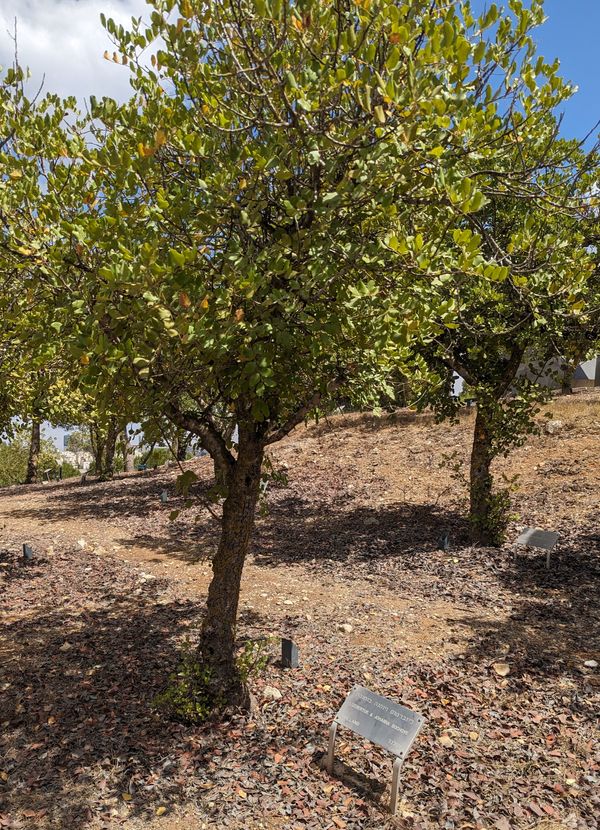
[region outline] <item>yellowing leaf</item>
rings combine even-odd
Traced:
[[[185,292],[180,292],[179,297],[179,301],[180,305],[184,308],[188,308],[192,305],[189,295]]]
[[[160,806],[155,809],[155,813],[157,816],[161,816],[165,814],[167,811],[167,807],[163,805]]]
[[[124,802],[131,802],[132,800],[132,795],[129,793],[122,793],[121,796]]]
[[[191,4],[188,0],[184,0],[181,4],[180,9],[182,14],[185,18],[189,18],[194,14],[193,9]]]
[[[17,180],[22,178],[22,172],[18,170],[12,170],[9,175],[12,180]]]
[[[207,297],[204,297],[200,304],[202,309],[208,309],[209,305],[209,302]]]
[[[246,799],[247,798],[247,794],[243,789],[239,788],[238,787],[237,794],[240,798]]]
[[[441,736],[440,735],[439,742],[443,747],[448,748],[452,748],[454,745],[452,738],[448,735],[445,734]]]
[[[243,308],[238,308],[235,312],[235,318],[237,322],[241,322],[244,319],[245,313]]]
[[[386,118],[382,105],[379,105],[374,108],[374,112],[375,118],[380,124],[385,124]]]
[[[164,129],[161,128],[156,131],[155,136],[155,143],[157,147],[161,147],[166,143],[167,139],[167,135]]]
[[[140,142],[137,147],[140,157],[148,157],[153,155],[155,151],[153,147],[149,147]]]
[[[90,363],[90,359],[88,355],[87,354],[83,354],[80,358],[80,364],[84,365],[88,365]]]

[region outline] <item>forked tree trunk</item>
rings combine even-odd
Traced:
[[[227,495],[224,503],[221,536],[217,552],[212,564],[213,577],[209,587],[206,613],[202,628],[199,649],[203,664],[211,670],[210,686],[222,703],[247,708],[249,704],[249,694],[236,666],[235,657],[236,624],[242,571],[253,529],[261,476],[261,469],[264,451],[262,444],[250,430],[241,430],[237,461],[229,467],[227,479]]]
[[[39,459],[41,448],[41,422],[35,419],[32,423],[27,469],[25,483],[30,484],[38,481],[38,473]]]
[[[471,531],[473,540],[481,544],[490,545],[495,543],[495,537],[491,514],[493,478],[490,469],[493,458],[491,436],[485,417],[482,411],[478,408],[475,424],[470,467],[470,513]]]

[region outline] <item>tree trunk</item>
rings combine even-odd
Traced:
[[[206,615],[203,623],[199,650],[203,664],[211,670],[210,686],[216,697],[223,704],[247,708],[249,704],[249,692],[236,666],[235,654],[236,623],[242,571],[254,526],[255,510],[258,498],[264,447],[251,428],[241,430],[237,460],[230,466],[227,478],[227,494],[223,508],[221,536],[217,552],[212,564],[213,577],[209,587]]]
[[[39,457],[41,449],[41,422],[35,419],[32,423],[30,443],[27,468],[25,483],[30,484],[38,481],[38,471]]]
[[[213,457],[213,463],[215,484],[225,492],[226,492],[228,485],[228,477],[230,473],[230,469],[226,463],[218,457]]]
[[[135,449],[131,443],[126,426],[122,433],[124,470],[126,472],[134,472],[134,461]]]
[[[116,444],[119,431],[118,425],[115,419],[111,419],[109,422],[106,435],[106,440],[104,444],[104,455],[101,466],[100,476],[101,480],[108,480],[112,478],[114,474],[114,461],[116,448]]]
[[[569,395],[573,394],[573,390],[572,383],[574,374],[577,364],[575,366],[564,364],[561,368],[561,395]]]
[[[471,529],[473,540],[484,545],[495,545],[495,535],[491,520],[492,496],[493,479],[490,470],[493,455],[491,445],[491,435],[483,412],[478,408],[475,424],[470,467],[470,515]]]
[[[100,475],[103,464],[104,444],[99,427],[96,425],[90,425],[89,429],[90,433],[90,439],[93,458],[93,471],[95,475]]]
[[[189,443],[189,434],[181,429],[176,436],[176,443],[175,454],[177,462],[182,462],[186,460]]]

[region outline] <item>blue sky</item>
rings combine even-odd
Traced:
[[[548,20],[544,26],[537,30],[536,37],[542,55],[547,59],[559,58],[561,62],[561,75],[578,86],[580,91],[566,104],[562,132],[566,138],[583,137],[600,117],[600,0],[546,0],[545,8]]]

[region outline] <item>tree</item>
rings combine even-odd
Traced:
[[[380,393],[390,363],[406,350],[417,329],[423,336],[447,311],[447,298],[420,289],[428,270],[424,248],[446,238],[441,223],[479,211],[486,202],[475,179],[461,183],[466,158],[479,158],[481,166],[498,150],[500,101],[487,98],[490,78],[511,73],[514,54],[527,45],[528,28],[542,15],[540,3],[525,11],[514,1],[516,20],[496,27],[496,12],[474,19],[469,5],[423,0],[401,5],[385,0],[322,4],[313,0],[218,0],[210,5],[198,0],[155,0],[148,28],[135,20],[130,31],[105,22],[116,43],[115,61],[131,66],[134,98],[122,107],[109,99],[91,101],[93,141],[84,146],[76,134],[39,201],[55,225],[44,250],[52,320],[82,368],[82,381],[95,400],[111,398],[117,388],[126,401],[142,398],[142,409],[194,434],[211,454],[225,483],[221,537],[215,558],[200,646],[214,700],[247,705],[248,694],[235,662],[235,630],[242,568],[250,542],[265,450],[339,395],[348,394],[366,401]],[[427,241],[410,223],[427,208],[433,218]],[[139,52],[161,38],[150,70],[139,62]],[[55,287],[58,275],[72,287],[68,303]],[[495,31],[488,44],[482,34]]]
[[[465,395],[476,399],[477,407],[469,472],[470,518],[473,537],[478,543],[496,545],[502,543],[508,520],[509,490],[494,487],[491,466],[494,458],[523,443],[535,427],[533,417],[550,390],[542,381],[553,369],[556,374],[578,347],[597,306],[598,294],[594,284],[594,263],[587,246],[583,217],[589,198],[591,180],[598,176],[598,151],[583,154],[576,143],[557,139],[558,123],[543,111],[518,134],[507,163],[502,157],[492,178],[488,170],[481,185],[487,201],[482,210],[465,218],[459,225],[447,228],[445,269],[429,287],[444,292],[453,308],[448,319],[438,318],[438,332],[416,348],[433,372],[428,393],[421,400],[431,402],[441,416],[454,416],[461,402],[447,393],[457,374],[465,381]],[[506,178],[520,174],[520,189],[511,192],[496,185],[503,168]]]

